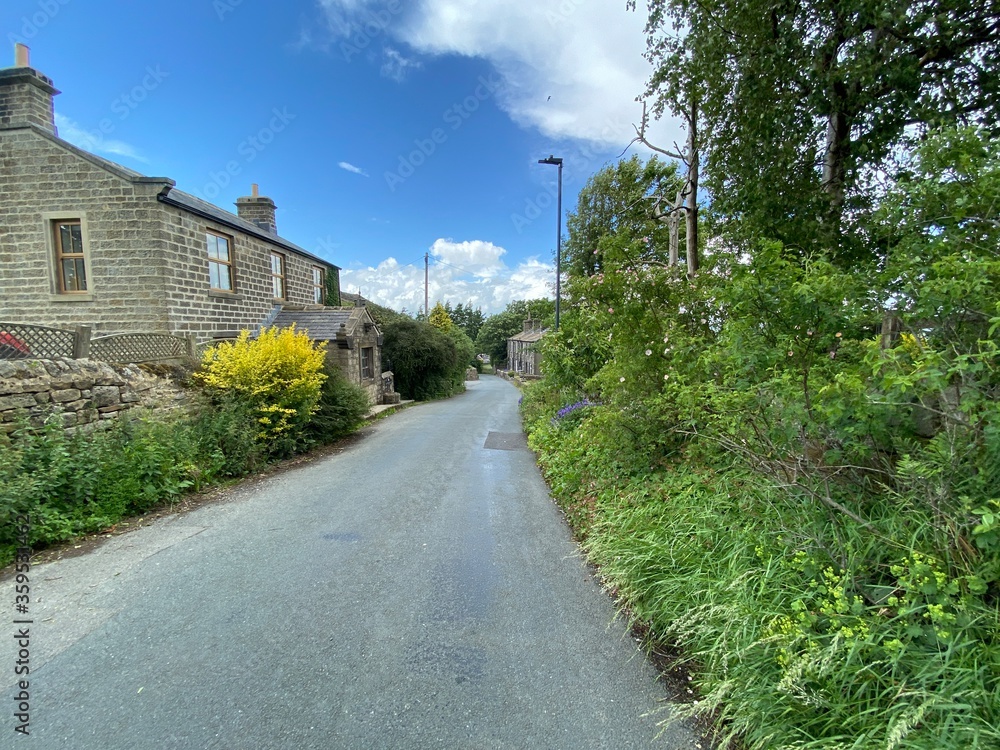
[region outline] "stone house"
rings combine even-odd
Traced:
[[[59,138],[55,127],[53,99],[58,93],[50,79],[29,66],[27,48],[18,44],[16,66],[0,70],[0,321],[68,328],[89,324],[95,333],[155,332],[195,336],[201,340],[233,338],[243,329],[256,330],[273,322],[285,306],[340,304],[338,267],[277,234],[275,202],[252,187],[250,195],[237,199],[235,214],[179,190],[170,178],[146,176],[81,149]]]
[[[508,354],[507,359],[507,369],[511,372],[515,372],[528,377],[537,377],[541,375],[540,365],[541,355],[536,346],[545,333],[541,326],[541,322],[529,318],[523,322],[523,331],[507,339]]]
[[[327,283],[338,289],[339,268],[276,234],[275,202],[256,193],[238,200],[235,215],[179,190],[170,178],[145,176],[78,148],[59,138],[54,125],[52,81],[28,66],[25,53],[18,66],[0,71],[0,319],[55,326],[92,325],[96,332],[152,331],[179,334],[196,333],[200,338],[231,337],[241,329],[259,326],[284,302],[306,304],[327,301]]]

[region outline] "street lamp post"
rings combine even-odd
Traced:
[[[559,331],[560,313],[561,283],[561,224],[562,212],[561,208],[562,198],[562,181],[563,159],[550,155],[549,157],[538,161],[541,164],[549,164],[558,166],[557,216],[557,253],[555,314],[555,330]]]

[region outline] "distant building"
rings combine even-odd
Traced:
[[[537,377],[541,375],[540,364],[541,356],[536,346],[546,332],[542,327],[541,321],[533,320],[529,318],[523,322],[523,332],[507,339],[507,371],[515,372],[527,377]]]

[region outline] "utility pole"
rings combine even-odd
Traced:
[[[560,320],[561,282],[561,229],[562,207],[562,181],[563,159],[550,155],[550,157],[537,161],[541,164],[558,165],[557,228],[556,273],[555,325],[555,329],[558,333]]]
[[[424,308],[425,314],[425,318],[429,320],[429,251],[425,255],[425,304]]]

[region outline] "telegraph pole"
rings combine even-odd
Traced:
[[[429,252],[425,254],[425,306],[424,308],[425,312],[425,318],[429,319]]]

